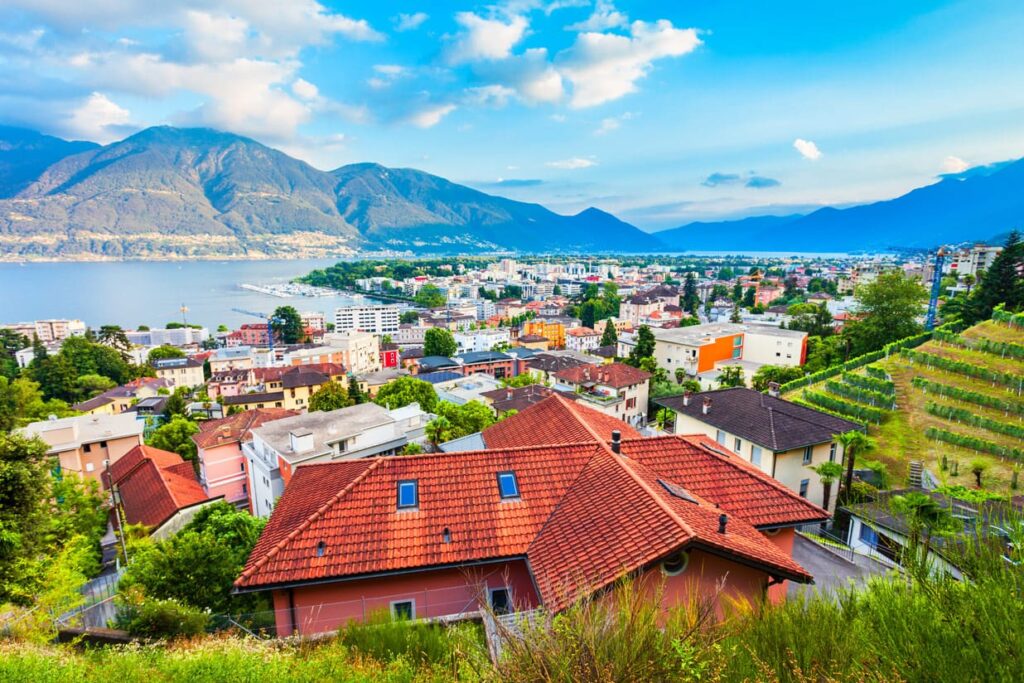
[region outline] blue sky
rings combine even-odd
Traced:
[[[645,229],[661,229],[692,220],[799,211],[823,204],[843,205],[891,197],[966,167],[1024,156],[1024,2],[1017,0],[819,2],[511,0],[489,4],[462,2],[249,2],[245,0],[74,0],[3,0],[0,4],[0,121],[66,137],[109,142],[151,124],[206,125],[245,134],[327,169],[359,160],[419,168],[487,191],[541,204],[568,214],[595,204]]]

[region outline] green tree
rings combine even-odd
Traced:
[[[119,385],[131,379],[133,375],[132,370],[119,352],[108,346],[91,341],[84,337],[68,337],[62,344],[58,357],[66,358],[74,368],[76,377],[88,374],[98,374],[109,378]]]
[[[698,295],[696,277],[692,271],[686,273],[682,298],[682,308],[693,316],[697,316],[700,300]]]
[[[27,337],[12,330],[3,328],[5,329],[0,329],[0,375],[12,379],[18,375],[20,371],[15,356],[17,352],[30,346],[30,342]]]
[[[831,493],[832,487],[842,476],[843,472],[843,468],[840,463],[832,461],[826,461],[810,468],[817,473],[823,486],[823,508],[828,510],[831,500]]]
[[[515,285],[504,285],[502,288],[502,294],[503,298],[516,299],[523,299],[523,290],[521,286]]]
[[[194,422],[183,417],[176,416],[155,430],[145,442],[152,447],[176,453],[186,460],[192,461],[194,465],[197,455],[197,447],[191,437],[199,431],[198,425]]]
[[[31,600],[34,588],[38,583],[37,569],[40,555],[46,551],[47,509],[46,501],[49,493],[50,476],[48,471],[51,461],[46,455],[47,445],[36,437],[32,439],[14,433],[0,435],[0,604],[7,602],[25,604]]]
[[[674,372],[674,376],[677,384],[682,384],[682,383],[686,377],[686,372],[683,368],[677,367]]]
[[[148,598],[171,599],[219,614],[249,612],[266,607],[266,598],[249,596],[232,596],[233,583],[240,573],[265,524],[265,520],[254,517],[225,502],[218,502],[200,510],[196,517],[177,534],[156,542],[147,539],[137,542],[132,549],[132,560],[118,588],[122,592],[140,587]]]
[[[421,409],[429,413],[434,413],[438,402],[437,396],[433,385],[428,382],[409,376],[404,376],[387,383],[379,389],[374,399],[375,403],[390,409],[398,408],[414,403],[418,403]]]
[[[113,348],[120,353],[123,359],[127,360],[129,351],[133,348],[123,329],[117,325],[102,325],[97,334],[97,341]]]
[[[664,431],[671,425],[675,417],[675,412],[668,408],[661,408],[655,415],[654,423],[657,428]]]
[[[1024,279],[1021,275],[1024,270],[1024,244],[1018,231],[1012,230],[1001,252],[997,255],[992,264],[982,275],[980,282],[974,289],[965,308],[964,321],[971,324],[990,318],[995,306],[1001,303],[1005,304],[1007,310],[1018,311],[1024,308]]]
[[[59,417],[67,417],[78,413],[69,408],[67,403],[58,399],[44,400],[39,384],[26,377],[22,377],[12,381],[4,376],[0,376],[0,432],[7,432],[31,422],[47,419],[50,414]]]
[[[841,501],[848,501],[852,494],[853,474],[857,455],[868,452],[875,448],[876,442],[864,432],[857,430],[851,430],[837,435],[836,440],[843,448],[844,457],[846,466],[846,476],[843,488],[841,492]]]
[[[165,405],[164,414],[169,418],[180,416],[184,417],[186,412],[187,404],[185,398],[189,391],[188,387],[178,387],[172,392]]]
[[[730,318],[730,322],[734,323],[738,323],[742,322],[742,317],[740,311],[740,307],[738,304],[733,306],[731,311]]]
[[[448,418],[442,416],[435,419],[428,423],[425,427],[425,434],[434,449],[437,450],[439,445],[451,439],[452,426]]]
[[[513,377],[508,377],[501,379],[501,383],[502,387],[511,388],[516,388],[539,384],[538,380],[532,375],[528,373],[524,373]]]
[[[819,304],[803,303],[791,305],[786,312],[793,318],[786,327],[789,329],[807,332],[809,336],[827,337],[834,333],[833,318],[824,301]]]
[[[560,285],[556,284],[553,287],[552,291],[552,295],[555,296],[561,296],[562,294],[562,289]]]
[[[444,328],[435,327],[426,330],[424,337],[424,343],[423,352],[425,356],[438,356],[449,357],[454,356],[457,352],[457,344],[452,333],[448,330]]]
[[[928,295],[924,287],[916,280],[907,277],[901,269],[879,274],[875,281],[858,288],[856,292],[858,320],[846,324],[843,335],[851,340],[854,356],[877,350],[894,341],[920,333],[921,325],[917,321]]]
[[[425,308],[438,308],[446,305],[447,300],[445,296],[438,287],[432,284],[425,284],[417,293],[414,298],[416,304]]]
[[[114,381],[104,376],[96,374],[87,374],[77,378],[78,393],[82,398],[87,399],[93,397],[117,386]]]
[[[750,286],[752,287],[747,287],[743,293],[742,305],[747,308],[753,308],[755,305],[756,287]]]
[[[635,367],[639,367],[643,359],[654,357],[656,342],[654,335],[649,326],[645,325],[641,325],[636,333],[635,343],[628,356],[627,363]]]
[[[401,454],[404,455],[414,455],[423,453],[423,448],[419,443],[415,442],[408,442],[403,448]]]
[[[409,310],[401,313],[400,318],[400,324],[411,324],[415,325],[419,320],[419,313],[413,310]]]
[[[274,334],[285,344],[296,344],[302,342],[306,337],[305,330],[302,323],[300,314],[294,307],[285,305],[277,308],[273,311],[272,318],[276,320],[271,324]]]
[[[975,458],[970,463],[970,471],[975,476],[976,486],[980,489],[983,484],[982,480],[984,475],[990,467],[989,462],[981,458]]]
[[[793,367],[765,365],[758,368],[752,378],[752,388],[761,392],[767,391],[769,383],[776,382],[781,385],[804,376],[803,370],[799,367]]]
[[[151,365],[159,360],[185,358],[186,356],[184,351],[172,345],[161,345],[150,350],[147,356],[147,362]]]
[[[324,411],[324,412],[336,410],[354,405],[355,403],[350,396],[349,392],[338,382],[332,380],[326,383],[310,397],[308,409],[311,412]]]
[[[715,378],[718,385],[723,388],[734,387],[741,387],[745,385],[744,369],[740,366],[726,366],[721,369],[719,375]]]
[[[447,419],[447,440],[458,438],[482,431],[495,422],[495,418],[490,408],[478,401],[470,401],[461,405],[448,402],[439,402],[437,408],[438,419]]]
[[[949,536],[957,530],[957,524],[950,510],[941,505],[929,495],[915,491],[894,496],[890,499],[889,508],[896,514],[902,516],[908,528],[908,541],[903,553],[903,565],[913,573],[919,576],[929,573],[930,561],[929,554],[933,536]]]
[[[52,357],[44,356],[41,360],[37,357],[30,366],[29,375],[38,385],[47,399],[55,399],[72,403],[76,402],[79,397],[79,390],[77,380],[79,374],[70,360],[64,356],[59,354]]]
[[[347,388],[348,394],[354,405],[361,405],[369,400],[363,391],[358,379],[355,375],[350,373],[347,378]]]
[[[600,342],[600,346],[616,346],[618,339],[616,330],[612,318],[608,318],[605,323],[605,325]]]

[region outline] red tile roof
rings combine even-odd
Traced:
[[[630,458],[676,482],[681,482],[689,492],[716,503],[725,511],[742,517],[753,525],[766,527],[824,520],[829,514],[823,509],[797,494],[741,457],[704,435],[677,436],[623,441],[622,452]]]
[[[600,440],[611,441],[611,431],[618,430],[623,439],[639,438],[640,434],[631,426],[620,420],[562,396],[559,392],[554,392],[551,396],[483,430],[482,437],[487,448],[505,448],[540,445],[565,444]]]
[[[119,488],[125,520],[129,524],[141,524],[153,528],[159,527],[179,510],[206,501],[208,497],[196,477],[192,464],[184,461],[178,454],[143,445],[135,447],[111,466],[110,475]]]
[[[192,436],[192,440],[201,448],[209,448],[226,444],[249,440],[250,431],[270,421],[298,415],[298,411],[280,408],[264,408],[244,411],[221,419],[207,421],[199,423],[200,431]]]
[[[301,467],[295,472],[236,585],[241,589],[261,589],[295,583],[462,564],[505,558],[526,557],[545,606],[558,611],[585,590],[596,590],[681,548],[702,548],[760,568],[771,575],[801,581],[811,580],[806,571],[753,527],[741,505],[718,509],[716,499],[704,498],[689,481],[659,471],[637,459],[613,454],[605,443],[584,443],[373,459]],[[761,480],[748,470],[690,443],[690,458],[706,457],[712,469],[724,469],[741,489]],[[418,508],[396,510],[396,486],[402,480],[418,481]],[[514,471],[520,492],[519,498],[502,500],[497,489],[496,473]],[[791,494],[766,486],[761,493],[767,505],[789,506]],[[670,493],[661,481],[690,490],[692,500],[684,500]],[[683,437],[666,437],[647,440],[670,451]],[[719,533],[719,516],[724,511],[729,517],[726,534]]]
[[[595,366],[581,366],[558,371],[554,376],[561,380],[574,384],[597,383],[617,388],[621,388],[638,384],[647,381],[652,377],[651,373],[633,367],[622,363],[612,363],[607,365]]]

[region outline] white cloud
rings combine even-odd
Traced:
[[[301,99],[309,101],[316,100],[319,96],[319,90],[315,85],[301,78],[297,78],[291,85],[292,92]]]
[[[441,105],[435,105],[421,109],[408,118],[408,122],[417,127],[426,129],[437,125],[447,115],[456,109],[456,105],[452,104],[445,104]]]
[[[555,113],[557,114],[552,114],[549,118],[553,121],[559,123],[564,123],[567,119],[566,115]]]
[[[570,8],[586,7],[590,5],[590,0],[554,0],[543,7],[545,14],[549,15],[558,10]]]
[[[593,13],[585,20],[565,27],[565,30],[574,31],[595,31],[600,32],[625,26],[628,22],[628,16],[616,10],[613,3],[607,0],[598,0]]]
[[[414,30],[423,24],[430,16],[423,12],[418,12],[411,14],[407,14],[401,13],[393,19],[396,31],[402,32]]]
[[[600,126],[594,131],[595,135],[605,135],[621,127],[622,122],[630,120],[635,117],[632,112],[627,112],[617,117],[607,117],[602,120]]]
[[[491,85],[469,88],[465,91],[466,103],[481,106],[493,106],[499,108],[506,106],[508,100],[516,95],[516,91],[511,88],[501,85],[493,84]]]
[[[816,161],[823,155],[816,144],[812,141],[797,138],[793,143],[793,147],[805,158],[809,160]]]
[[[485,19],[471,12],[460,12],[455,15],[455,20],[464,30],[457,37],[447,52],[447,58],[450,64],[458,64],[479,61],[506,59],[511,53],[511,49],[523,38],[528,27],[528,22],[524,16],[511,16],[507,22],[500,19]]]
[[[556,56],[555,64],[562,76],[572,83],[573,89],[570,105],[576,108],[590,107],[620,98],[637,90],[636,82],[648,74],[654,61],[667,57],[681,56],[694,50],[702,43],[695,29],[677,29],[668,20],[660,20],[654,23],[635,21],[630,26],[630,36],[589,32],[579,34],[574,45]]]
[[[943,173],[948,174],[955,174],[960,173],[968,169],[970,165],[962,159],[956,156],[951,155],[944,158],[941,167]]]
[[[244,55],[248,50],[249,23],[240,17],[194,10],[185,11],[184,28],[184,37],[191,53],[198,59],[204,61],[226,61]]]
[[[591,158],[573,157],[567,159],[549,162],[545,165],[552,168],[567,170],[574,170],[592,167],[597,165],[597,161]]]
[[[123,127],[130,125],[130,111],[118,105],[103,94],[98,92],[93,92],[83,103],[71,112],[65,123],[65,127],[70,136],[75,138],[93,140],[104,144],[123,137]]]

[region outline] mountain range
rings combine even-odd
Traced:
[[[131,258],[299,255],[324,256],[376,249],[453,252],[509,250],[542,252],[651,251],[661,247],[652,236],[593,207],[573,216],[559,215],[541,206],[493,196],[417,170],[393,169],[370,163],[347,165],[326,173],[250,139],[214,130],[154,127],[103,147],[86,143],[71,143],[19,129],[0,129],[0,221],[0,252],[14,257],[96,257]]]
[[[695,223],[651,234],[594,207],[567,217],[540,206],[491,195],[421,171],[361,162],[325,172],[251,139],[214,129],[153,127],[109,145],[67,141],[24,129],[0,127],[0,259],[184,258],[330,256],[380,250],[443,253],[493,251],[587,253],[679,251],[688,249],[766,251],[842,251],[925,246],[987,238],[1024,224],[1024,161],[1008,162],[952,175],[895,199],[842,209],[826,207],[805,215],[760,216],[738,220]]]

